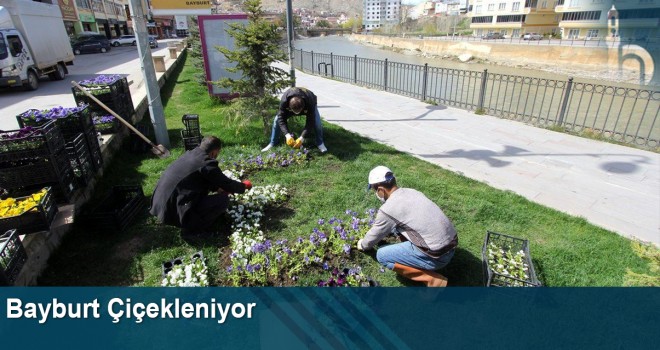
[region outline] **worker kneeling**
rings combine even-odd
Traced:
[[[419,191],[407,188],[399,188],[396,183],[396,179],[390,168],[379,166],[369,172],[369,188],[374,190],[377,197],[383,204],[379,209],[373,225],[364,238],[357,241],[357,250],[371,250],[375,245],[389,234],[394,233],[398,235],[402,243],[392,244],[378,248],[376,256],[378,262],[406,278],[423,283],[430,287],[442,287],[447,285],[447,279],[435,271],[447,265],[453,257],[458,241],[456,230],[451,222],[439,207]]]
[[[225,176],[219,167],[216,159],[221,149],[221,142],[216,136],[206,136],[199,146],[185,153],[165,170],[158,182],[154,191],[150,212],[163,224],[180,227],[183,236],[213,232],[212,225],[225,212],[229,202],[228,194],[243,193],[252,187],[250,180],[235,181]],[[210,192],[216,193],[209,196]]]

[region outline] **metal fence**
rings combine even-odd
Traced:
[[[426,101],[519,121],[539,126],[559,126],[575,132],[586,133],[625,143],[651,148],[659,147],[660,123],[657,118],[660,112],[660,91],[640,88],[628,88],[580,82],[572,78],[560,80],[476,71],[442,68],[380,60],[295,50],[295,67],[305,72],[359,85],[383,90]]]

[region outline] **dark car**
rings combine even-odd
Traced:
[[[157,38],[156,36],[149,36],[149,46],[152,48],[156,48],[158,47],[158,43]]]
[[[73,54],[78,55],[84,53],[94,53],[98,52],[105,53],[111,49],[111,45],[109,41],[105,38],[103,39],[90,37],[88,38],[82,38],[73,42],[72,46]]]
[[[498,32],[494,33],[489,33],[481,37],[485,40],[498,39],[504,39],[504,35]]]

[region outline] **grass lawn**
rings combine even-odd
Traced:
[[[361,213],[380,204],[373,194],[365,191],[368,171],[377,165],[386,165],[395,171],[399,185],[420,190],[439,205],[456,226],[459,236],[459,247],[452,261],[442,272],[453,286],[482,286],[481,248],[487,230],[528,239],[535,267],[542,283],[548,286],[595,286],[658,285],[660,278],[658,249],[640,245],[585,221],[539,205],[511,192],[498,190],[433,165],[325,122],[324,129],[328,154],[321,155],[313,147],[312,158],[307,164],[261,171],[248,176],[255,185],[281,184],[289,189],[290,197],[282,206],[267,211],[263,225],[267,236],[272,239],[307,237],[317,225],[318,219],[340,216],[349,208]],[[161,226],[145,213],[130,229],[122,233],[102,233],[78,224],[67,236],[58,250],[49,260],[49,267],[39,279],[39,285],[156,286],[160,284],[162,262],[203,249],[207,261],[212,284],[223,286],[228,253],[226,236],[205,238],[192,242],[182,241],[177,228]],[[95,192],[100,199],[112,185],[140,183],[147,196],[151,195],[161,172],[184,151],[178,131],[183,127],[180,116],[190,113],[199,114],[203,135],[217,135],[225,143],[219,159],[258,154],[268,141],[260,121],[254,121],[241,128],[226,120],[228,105],[209,99],[205,86],[196,83],[193,69],[188,62],[177,77],[170,80],[162,91],[173,156],[163,161],[149,154],[131,154],[126,148],[118,151]],[[371,255],[353,252],[348,263],[361,266],[365,274],[387,287],[407,284],[390,271],[383,271]],[[297,285],[315,285],[319,279],[327,279],[328,274],[319,269],[300,277]],[[228,220],[220,221],[221,228],[228,226]],[[301,130],[301,119],[293,129]]]

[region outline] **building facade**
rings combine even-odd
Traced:
[[[401,10],[401,0],[363,0],[363,26],[366,31],[371,31],[388,26],[392,26],[399,23]]]
[[[561,0],[471,0],[472,10],[468,13],[471,18],[471,23],[470,27],[473,31],[474,35],[481,36],[490,33],[498,32],[508,37],[518,38],[527,33],[554,34],[559,32],[558,26],[560,17],[555,11],[556,1],[563,1]]]

